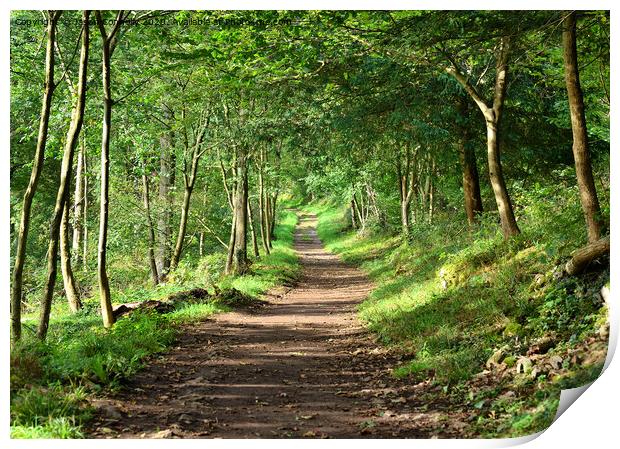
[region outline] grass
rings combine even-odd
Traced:
[[[25,332],[23,339],[11,352],[11,438],[79,438],[84,436],[82,428],[91,415],[86,398],[107,389],[116,388],[143,367],[150,356],[166,350],[176,339],[181,325],[199,321],[215,313],[230,310],[230,302],[212,301],[184,304],[169,313],[135,312],[120,319],[109,331],[103,328],[97,310],[97,297],[86,298],[84,310],[72,315],[61,297],[55,301],[47,340],[41,343],[29,330],[36,326],[36,315],[26,315],[23,321]],[[166,284],[150,289],[142,287],[129,290],[116,297],[119,303],[165,298],[173,293],[197,287],[209,288],[216,286],[221,290],[234,287],[247,297],[255,298],[275,286],[289,282],[299,274],[299,266],[292,246],[297,217],[293,212],[281,211],[271,254],[253,262],[249,274],[240,277],[220,276],[224,255],[218,254],[205,257],[192,267],[186,264],[179,267]]]
[[[367,272],[377,287],[359,307],[359,316],[384,344],[392,346],[409,355],[406,362],[393,368],[396,377],[411,377],[413,382],[429,379],[453,392],[470,392],[465,386],[485,367],[485,363],[498,348],[508,346],[509,357],[515,359],[525,354],[530,344],[544,337],[553,337],[557,351],[578,346],[594,335],[608,315],[597,292],[608,278],[608,270],[578,278],[558,279],[554,278],[554,268],[585,240],[582,223],[573,217],[580,217],[577,195],[559,189],[554,191],[522,192],[520,218],[522,234],[508,241],[503,239],[491,213],[484,217],[477,229],[471,231],[451,217],[438,215],[434,224],[415,225],[407,239],[397,235],[376,233],[359,237],[350,227],[346,209],[336,207],[328,202],[312,204],[305,209],[318,215],[318,235],[328,249]],[[539,383],[531,383],[524,387],[538,389],[536,398],[512,401],[510,411],[501,410],[503,418],[489,423],[480,422],[478,430],[481,434],[496,436],[514,436],[535,432],[549,425],[557,407],[561,380],[547,380],[542,376]],[[578,381],[584,383],[596,378],[602,366],[595,363],[585,367],[575,366],[571,372]],[[452,398],[457,402],[469,402],[464,393]],[[554,214],[548,213],[555,203]],[[557,212],[558,203],[565,207]]]

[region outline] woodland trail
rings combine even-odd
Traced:
[[[269,304],[258,309],[225,313],[186,328],[176,347],[155,359],[118,393],[98,400],[96,417],[87,433],[90,438],[291,438],[309,437],[324,438],[375,438],[453,436],[455,429],[446,429],[447,405],[422,403],[416,393],[429,387],[426,383],[414,385],[409,381],[395,379],[389,372],[400,358],[373,341],[356,317],[356,305],[365,298],[372,288],[371,282],[361,271],[345,264],[336,256],[325,251],[316,233],[316,217],[302,214],[295,236],[295,245],[303,270],[301,278],[295,287],[286,293],[268,295]]]

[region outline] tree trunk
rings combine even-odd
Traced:
[[[509,195],[506,186],[500,159],[500,154],[497,131],[497,122],[487,121],[487,138],[488,160],[490,182],[493,189],[498,210],[503,234],[506,239],[520,232],[517,225]]]
[[[75,179],[75,189],[73,209],[73,232],[71,250],[74,261],[79,264],[81,257],[81,240],[83,233],[83,225],[84,193],[84,165],[85,139],[81,139],[80,144],[80,149],[77,156],[77,163]]]
[[[109,215],[109,154],[110,138],[111,116],[113,103],[110,84],[111,42],[119,26],[122,12],[118,13],[117,20],[110,34],[106,32],[103,20],[98,10],[96,16],[102,39],[102,69],[104,104],[104,110],[102,127],[101,168],[100,223],[98,245],[98,276],[101,310],[104,327],[109,328],[115,323],[112,307],[109,283],[106,268],[107,244],[107,234]]]
[[[259,196],[259,216],[262,246],[266,254],[270,254],[269,239],[267,228],[268,230],[266,207],[264,180],[263,169],[265,157],[264,156],[264,150],[261,149],[260,156],[260,164],[258,168]]]
[[[235,212],[236,218],[234,251],[233,256],[233,270],[234,274],[239,275],[244,274],[248,269],[247,246],[247,238],[246,238],[248,219],[247,210],[248,212],[248,187],[247,164],[247,156],[245,148],[239,150],[237,161],[237,173],[235,203]]]
[[[176,242],[170,264],[170,270],[174,270],[178,266],[183,248],[183,243],[186,232],[189,213],[190,201],[193,190],[193,186],[185,186],[184,195],[179,226],[179,229]]]
[[[199,236],[199,256],[202,257],[204,256],[204,252],[205,234],[204,230],[201,230]],[[207,204],[206,200],[207,196],[207,190],[205,186],[205,191],[204,191],[202,204],[203,208],[203,214],[204,212]]]
[[[42,298],[38,330],[37,335],[41,340],[46,339],[57,272],[57,262],[60,228],[63,214],[69,197],[74,151],[78,140],[83,121],[86,95],[86,82],[89,47],[89,11],[84,11],[82,21],[83,30],[77,93],[77,97],[73,109],[71,121],[67,135],[61,167],[60,181],[50,228],[50,238],[47,256],[47,277]]]
[[[278,194],[277,190],[270,199],[271,202],[270,207],[270,211],[269,234],[269,239],[270,247],[272,247],[272,241],[275,240],[275,233],[276,211]]]
[[[429,196],[429,200],[428,223],[432,224],[433,220],[434,210],[434,188],[433,177],[435,173],[435,163],[434,158],[431,163],[431,169],[429,179],[430,177]]]
[[[357,224],[355,212],[355,207],[354,202],[352,199],[350,205],[350,209],[351,221],[352,229],[357,229]]]
[[[172,142],[170,132],[166,131],[160,138],[160,162],[159,185],[159,200],[160,206],[164,209],[158,214],[157,233],[157,240],[158,242],[156,254],[157,268],[162,279],[168,273],[171,263],[171,232],[172,198],[171,194],[172,186]]]
[[[583,95],[580,83],[577,57],[576,34],[576,12],[571,12],[564,20],[562,37],[566,87],[569,101],[573,143],[572,147],[582,208],[586,222],[588,239],[590,243],[596,242],[600,237],[603,225],[601,217],[600,208],[594,181],[588,145],[587,127],[584,109]]]
[[[170,264],[171,271],[176,268],[180,260],[188,222],[191,199],[196,180],[200,159],[204,153],[202,146],[205,133],[209,122],[208,118],[204,118],[196,135],[190,151],[190,147],[187,137],[187,133],[184,133],[185,155],[191,154],[191,162],[188,174],[187,169],[187,159],[184,158],[183,171],[183,176],[185,189],[177,238]],[[183,119],[185,116],[185,111],[183,111]]]
[[[61,219],[60,236],[61,268],[63,278],[64,288],[70,309],[74,313],[78,311],[83,307],[80,299],[76,281],[73,272],[71,262],[71,254],[69,242],[69,203],[68,199],[65,203],[63,214]]]
[[[604,255],[609,253],[610,249],[610,235],[590,243],[588,245],[576,251],[572,255],[572,257],[565,267],[566,272],[570,275],[578,274],[583,271],[587,267],[589,263]]]
[[[225,269],[225,274],[231,274],[232,272],[235,242],[236,232],[236,221],[237,215],[233,208],[233,214],[229,241],[227,253],[227,257]]]
[[[89,207],[88,194],[89,187],[88,178],[88,159],[86,151],[86,145],[85,136],[83,135],[84,146],[83,163],[83,178],[84,182],[83,203],[82,225],[83,231],[83,235],[82,240],[83,244],[82,255],[82,266],[84,271],[88,270],[87,264],[88,248],[88,205]]]
[[[365,222],[362,215],[355,193],[354,192],[352,199],[353,204],[357,218],[357,223],[358,221],[359,228],[363,230],[365,227]]]
[[[251,205],[251,201],[248,199],[248,221],[252,240],[253,248],[253,253],[255,258],[259,258],[260,256],[258,245],[257,237],[254,226],[253,214]]]
[[[14,266],[12,276],[11,301],[11,335],[13,343],[21,338],[21,319],[23,279],[23,270],[26,256],[25,252],[28,237],[32,202],[37,189],[44,162],[52,97],[56,86],[54,82],[54,49],[56,37],[56,25],[61,13],[59,10],[49,13],[46,31],[47,35],[45,66],[45,81],[40,120],[36,148],[29,183],[24,194],[17,241]]]
[[[480,189],[479,176],[475,154],[475,151],[467,125],[460,127],[461,138],[459,141],[459,156],[462,168],[462,181],[464,197],[464,203],[468,224],[471,226],[475,224],[479,216],[483,211],[483,207]],[[464,99],[459,102],[461,115],[463,120],[467,117],[467,101]]]
[[[149,194],[149,184],[145,170],[142,175],[143,195],[143,202],[145,210],[148,228],[149,246],[148,251],[150,271],[154,286],[159,284],[159,277],[155,257],[155,233],[153,221],[151,216]]]

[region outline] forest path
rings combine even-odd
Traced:
[[[220,314],[206,321],[188,326],[176,347],[155,359],[146,369],[137,374],[121,392],[99,401],[97,415],[89,432],[89,437],[154,438],[170,437],[193,438],[237,438],[328,437],[333,438],[378,437],[427,437],[445,433],[445,410],[427,410],[429,405],[416,400],[416,391],[427,388],[425,383],[417,385],[391,377],[390,370],[398,361],[396,356],[374,342],[356,318],[356,305],[366,297],[372,288],[371,282],[361,271],[345,264],[336,256],[325,251],[316,233],[316,216],[302,215],[294,238],[303,273],[296,287],[283,295],[268,295],[270,304],[257,310],[246,310]]]

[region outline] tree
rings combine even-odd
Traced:
[[[47,276],[41,306],[37,336],[41,339],[45,339],[47,334],[53,294],[56,280],[57,260],[61,223],[63,215],[68,215],[68,207],[74,151],[78,140],[83,121],[86,97],[88,57],[90,41],[89,36],[89,21],[90,11],[83,11],[82,18],[82,40],[80,56],[80,65],[78,75],[78,83],[76,91],[77,97],[72,113],[71,121],[66,139],[61,168],[60,179],[54,210],[50,226],[50,238],[47,259]],[[65,226],[65,238],[64,242],[65,246],[63,253],[66,259],[64,260],[66,275],[72,275],[69,265],[68,238],[68,233]],[[74,296],[69,302],[76,303],[80,301]],[[70,294],[78,296],[76,292],[70,290]],[[70,288],[74,288],[69,279]]]
[[[581,203],[585,218],[589,243],[593,243],[599,240],[603,226],[598,198],[594,181],[588,145],[588,138],[584,104],[578,68],[576,35],[576,14],[574,11],[567,14],[563,21],[563,27],[562,38],[566,88],[568,96],[573,140],[572,148]]]
[[[510,48],[511,40],[509,36],[502,36],[499,40],[496,52],[496,70],[492,104],[488,105],[487,103],[470,82],[453,59],[449,56],[450,64],[445,70],[458,81],[480,109],[485,120],[487,135],[487,154],[489,174],[500,218],[502,231],[506,239],[520,233],[515,217],[511,201],[507,190],[500,158],[500,143],[499,132],[506,92]]]
[[[36,148],[29,183],[23,198],[23,203],[17,240],[17,246],[12,279],[11,302],[11,328],[13,341],[19,340],[21,336],[21,319],[23,276],[23,272],[26,255],[26,245],[28,238],[32,202],[35,194],[43,167],[53,93],[57,85],[54,80],[54,69],[55,65],[54,50],[56,35],[56,27],[62,11],[47,11],[45,71],[45,81]]]
[[[109,328],[114,324],[114,317],[112,307],[109,282],[106,269],[108,219],[109,221],[109,190],[110,156],[109,158],[111,118],[113,103],[110,84],[111,66],[111,58],[117,42],[116,38],[122,22],[128,16],[119,10],[110,32],[107,31],[100,11],[96,11],[96,20],[101,35],[102,53],[103,107],[102,137],[101,146],[101,172],[100,221],[98,245],[98,275],[101,309],[104,327]]]
[[[204,140],[207,129],[209,125],[209,110],[203,112],[196,129],[192,136],[193,142],[190,144],[185,123],[183,124],[184,148],[183,169],[184,191],[183,202],[181,210],[181,215],[176,242],[170,264],[170,269],[173,270],[177,267],[180,259],[187,227],[187,223],[189,215],[190,201],[195,184],[200,160],[208,148],[204,146]]]

